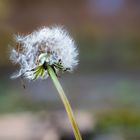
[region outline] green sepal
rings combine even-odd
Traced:
[[[42,66],[38,66],[35,72],[35,76],[33,80],[36,80],[40,73],[42,68]]]
[[[43,76],[44,72],[45,71],[43,67],[42,66],[40,75]]]

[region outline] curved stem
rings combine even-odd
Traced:
[[[63,103],[65,108],[70,122],[73,129],[73,130],[76,140],[82,140],[82,138],[79,131],[78,127],[73,114],[70,104],[65,94],[59,81],[58,80],[58,79],[54,71],[51,66],[48,66],[47,68],[49,75],[51,78],[58,92]]]

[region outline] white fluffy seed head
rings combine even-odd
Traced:
[[[78,57],[78,52],[74,42],[66,30],[61,27],[55,26],[56,27],[47,28],[49,27],[44,27],[30,34],[25,36],[21,36],[19,35],[15,37],[17,44],[18,49],[12,49],[10,59],[11,59],[13,63],[18,64],[20,65],[20,69],[18,73],[15,75],[13,75],[13,78],[21,77],[24,72],[24,76],[28,79],[34,79],[35,73],[31,70],[42,64],[46,61],[48,64],[52,65],[61,61],[61,65],[62,65],[64,69],[69,69],[69,71],[72,71],[74,67],[78,64],[77,55]],[[46,70],[43,75],[38,78],[45,79],[49,76]],[[58,71],[60,70],[55,70]]]

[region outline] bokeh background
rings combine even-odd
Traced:
[[[0,0],[0,140],[74,140],[73,134],[70,127],[64,108],[50,79],[43,81],[32,82],[24,81],[26,89],[23,88],[23,84],[20,79],[12,80],[9,78],[12,73],[18,70],[18,66],[13,66],[9,60],[9,48],[14,45],[13,34],[27,34],[42,26],[64,25],[73,37],[79,49],[79,65],[73,74],[65,73],[60,79],[62,84],[71,103],[84,140],[140,140],[140,55],[140,0]]]

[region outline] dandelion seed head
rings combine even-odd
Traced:
[[[35,72],[31,70],[41,65],[43,65],[44,62],[46,62],[50,65],[57,64],[61,62],[62,67],[63,65],[63,69],[67,69],[71,72],[78,63],[77,59],[78,53],[77,49],[73,40],[65,29],[61,27],[56,26],[54,27],[48,28],[50,27],[44,27],[30,34],[25,36],[21,36],[19,35],[15,36],[15,39],[20,48],[14,49],[11,50],[11,53],[10,58],[13,63],[18,64],[20,65],[20,69],[18,73],[12,76],[14,77],[12,78],[16,78],[23,75],[24,73],[24,77],[28,79],[34,79],[35,76]],[[45,71],[42,76],[39,76],[40,79],[45,79],[49,76],[48,75],[47,71]],[[59,69],[56,69],[57,72],[59,72]]]

